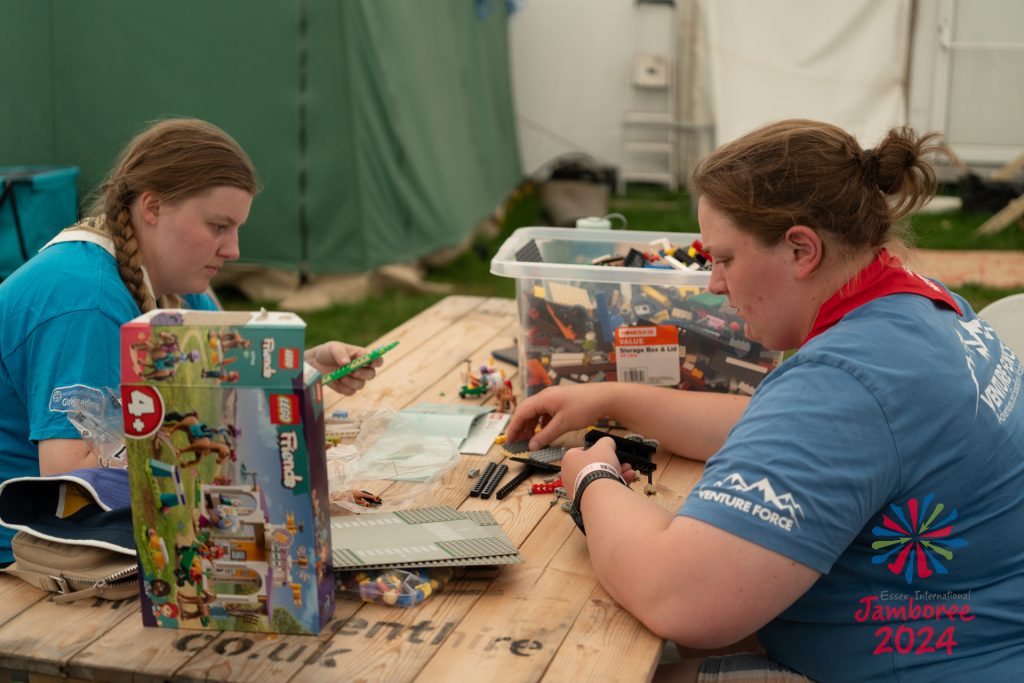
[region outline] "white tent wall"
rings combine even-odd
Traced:
[[[714,147],[766,122],[791,116],[829,120],[854,132],[863,145],[873,145],[890,126],[908,123],[921,131],[937,130],[945,135],[958,155],[971,166],[994,169],[1024,152],[1024,127],[1019,123],[1024,91],[1013,86],[1024,81],[1024,46],[1017,35],[1024,22],[1024,3],[1014,0],[676,0],[669,25],[651,25],[653,5],[632,0],[528,0],[510,20],[510,60],[523,171],[533,173],[561,154],[580,151],[607,165],[622,168],[626,138],[624,115],[644,106],[631,82],[632,59],[637,52],[667,54],[677,96],[674,119],[680,181],[685,181],[695,160]]]
[[[869,147],[891,127],[906,121],[904,89],[910,33],[910,0],[873,0],[854,2],[847,0],[773,0],[769,2],[751,2],[744,0],[713,0],[701,3],[706,12],[717,144],[725,143],[761,125],[784,118],[805,118],[829,121],[854,133],[862,143]]]
[[[912,67],[908,96],[910,125],[920,130],[942,131],[954,152],[966,163],[977,168],[996,168],[1024,153],[1024,125],[1020,122],[1024,104],[1024,41],[1021,37],[1021,28],[1024,24],[1024,4],[1018,0],[918,0],[915,4]]]
[[[521,158],[525,174],[532,174],[559,155],[574,152],[587,154],[602,164],[618,166],[621,160],[623,114],[632,102],[631,60],[639,45],[642,51],[667,54],[671,47],[671,32],[644,20],[633,0],[528,0],[510,19],[510,58]]]

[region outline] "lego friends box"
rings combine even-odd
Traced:
[[[333,612],[334,598],[320,373],[303,362],[305,324],[295,314],[160,310],[149,313],[121,326],[122,399],[135,534],[139,555],[143,621],[147,626],[291,633],[317,633]]]

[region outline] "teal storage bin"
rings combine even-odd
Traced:
[[[79,168],[71,166],[21,166],[17,167],[0,167],[0,279],[6,278],[63,228],[75,223],[78,217],[77,179]]]

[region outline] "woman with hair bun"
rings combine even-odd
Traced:
[[[561,470],[596,573],[611,596],[658,635],[692,648],[718,648],[756,632],[764,652],[684,661],[658,671],[662,680],[789,680],[854,681],[1017,680],[1024,669],[1024,504],[1024,403],[1021,362],[965,301],[940,283],[907,270],[890,250],[901,241],[902,219],[931,196],[936,182],[926,156],[943,150],[936,137],[894,128],[873,148],[864,150],[850,134],[828,123],[788,119],[756,130],[712,152],[693,172],[702,242],[714,260],[708,289],[727,298],[745,322],[747,335],[774,350],[797,350],[761,383],[751,398],[615,383],[548,388],[521,404],[507,430],[509,440],[529,438],[533,449],[608,415],[631,430],[656,438],[671,453],[706,461],[705,474],[678,511],[667,510],[621,485],[635,474],[619,464],[612,439],[566,453]]]
[[[120,381],[118,354],[120,325],[156,307],[219,308],[209,292],[209,282],[224,264],[239,258],[238,231],[246,221],[259,184],[252,162],[234,139],[212,123],[185,118],[156,121],[129,142],[101,185],[88,217],[60,233],[0,286],[0,479],[61,473],[97,464],[96,459],[66,415],[78,402],[105,401],[104,388],[118,388]],[[306,360],[325,373],[345,364],[366,350],[338,342],[329,342],[306,351]],[[350,395],[374,376],[379,360],[332,384],[336,390]],[[11,530],[0,529],[0,564],[11,561]]]

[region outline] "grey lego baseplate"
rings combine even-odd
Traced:
[[[519,454],[527,452],[529,449],[529,440],[523,440],[519,441],[507,442],[501,445],[506,452],[513,454]]]
[[[488,511],[461,512],[445,506],[332,518],[331,525],[334,569],[338,571],[392,567],[461,566],[510,564],[523,562],[518,551]]]
[[[504,443],[501,447],[508,453],[514,455],[524,454],[532,461],[547,464],[553,464],[558,462],[563,458],[566,451],[565,447],[557,447],[551,446],[535,451],[529,451],[528,442],[527,440]]]
[[[516,261],[521,262],[542,262],[544,261],[539,248],[535,240],[532,239],[515,252]]]
[[[560,462],[566,453],[566,449],[562,447],[552,447],[551,446],[527,453],[530,460],[537,462],[550,464]]]

